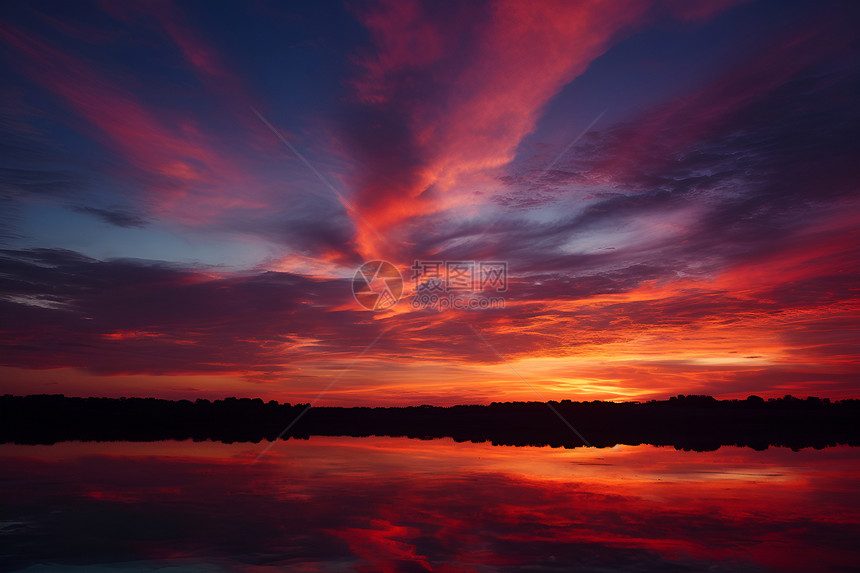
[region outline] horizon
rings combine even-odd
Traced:
[[[481,403],[483,404],[470,403],[434,404],[417,404],[369,406],[335,406],[329,405],[313,406],[323,408],[419,408],[423,407],[440,408],[449,408],[461,406],[487,406],[521,404],[591,404],[596,403],[619,404],[643,404],[678,401],[686,399],[711,399],[718,403],[725,402],[755,402],[759,400],[763,403],[791,400],[801,402],[818,401],[823,404],[836,404],[841,402],[858,401],[860,398],[853,397],[838,399],[822,396],[796,396],[789,394],[776,397],[764,397],[756,395],[749,395],[743,398],[719,398],[703,394],[679,394],[662,399],[652,398],[646,401],[631,400],[627,401],[607,400],[572,400],[568,399],[554,400],[529,400]],[[218,398],[197,398],[193,400],[182,398],[162,398],[155,396],[75,396],[47,393],[18,395],[8,394],[0,394],[0,398],[23,398],[48,397],[81,400],[92,399],[115,400],[145,400],[152,399],[173,402],[190,402],[203,401],[211,403],[229,400],[238,400],[259,401],[265,404],[275,403],[279,405],[294,406],[307,406],[313,402],[283,402],[275,400],[265,400],[259,397],[233,396],[226,396]]]
[[[853,26],[860,4],[719,0],[699,3],[640,0],[615,9],[591,3],[344,3],[331,1],[302,5],[185,2],[130,5],[80,2],[8,3],[1,8],[0,189],[0,394],[187,399],[253,398],[328,406],[402,406],[574,401],[646,402],[683,394],[729,399],[821,396],[836,400],[858,398],[860,256],[860,113],[855,99],[860,81],[860,41]]]
[[[21,396],[0,396],[0,444],[50,444],[85,441],[150,441],[179,440],[268,443],[256,451],[255,464],[283,441],[321,436],[401,436],[420,440],[452,438],[457,442],[490,442],[494,445],[604,448],[645,444],[708,452],[724,446],[745,446],[761,452],[772,446],[802,449],[860,445],[856,420],[860,410],[860,399],[833,401],[816,397],[763,399],[754,395],[744,400],[718,400],[709,396],[676,396],[664,401],[632,402],[511,402],[482,405],[428,406],[325,407],[232,397],[221,400],[172,401],[154,398],[79,398],[50,395]]]

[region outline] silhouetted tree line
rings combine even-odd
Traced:
[[[771,445],[795,448],[820,448],[839,444],[860,445],[860,400],[852,399],[836,401],[814,397],[802,399],[790,396],[765,400],[754,395],[744,400],[717,400],[710,396],[680,395],[664,401],[634,402],[548,402],[594,446],[653,444],[702,451],[716,449],[725,444],[764,449]],[[151,398],[76,398],[57,395],[6,396],[0,397],[0,441],[40,445],[70,440],[101,441],[212,440],[230,443],[273,440],[308,406],[256,399],[228,398],[221,400],[174,401]],[[583,445],[583,441],[542,402],[511,402],[486,405],[395,407],[315,407],[308,410],[283,438],[306,438],[312,435],[333,436],[403,436],[422,439],[450,437],[458,441],[489,442],[499,445],[543,445],[571,447]]]

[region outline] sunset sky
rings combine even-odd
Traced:
[[[860,2],[620,0],[608,2],[397,2],[4,2],[0,16],[0,393],[217,398],[234,395],[306,403],[328,388],[321,405],[455,404],[513,400],[644,400],[682,394],[860,397]],[[509,274],[503,309],[413,309],[410,268],[415,260],[506,262]],[[404,274],[404,299],[385,311],[364,310],[352,295],[355,270],[372,259],[389,261]]]

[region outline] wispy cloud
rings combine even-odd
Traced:
[[[106,209],[84,206],[75,206],[71,208],[77,212],[92,215],[114,226],[125,228],[142,228],[149,224],[149,221],[145,218],[132,212],[121,209]]]

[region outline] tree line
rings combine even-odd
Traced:
[[[282,434],[285,428],[299,418],[282,437],[300,439],[315,436],[402,436],[421,439],[450,437],[456,440],[519,446],[532,445],[562,447],[652,444],[702,451],[728,444],[763,449],[772,446],[820,448],[836,444],[860,445],[860,400],[854,399],[832,401],[826,398],[785,396],[766,400],[753,395],[743,400],[722,400],[700,395],[679,395],[666,400],[640,402],[494,402],[488,405],[380,407],[317,407],[245,398],[228,398],[221,400],[168,400],[152,398],[82,398],[57,395],[4,396],[0,396],[0,443],[47,444],[70,440],[103,441],[213,440],[230,443],[272,441]]]

